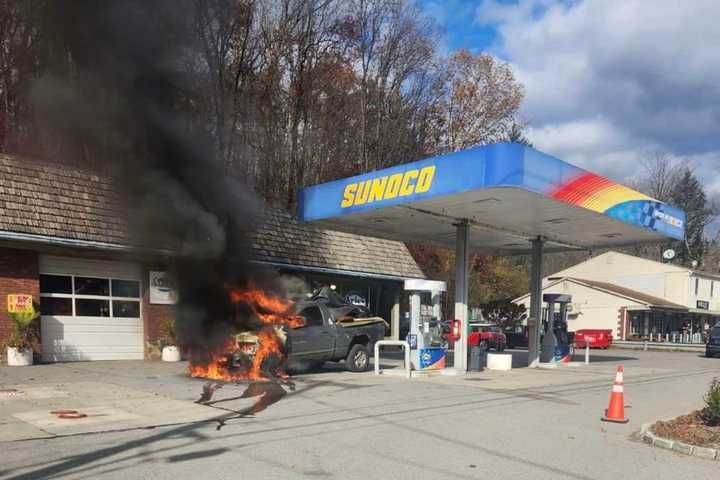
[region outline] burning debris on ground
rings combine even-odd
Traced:
[[[278,296],[264,291],[251,283],[247,289],[228,288],[229,300],[236,306],[233,319],[240,318],[237,324],[238,332],[212,349],[202,348],[198,351],[191,349],[188,368],[191,376],[214,380],[233,381],[257,381],[286,379],[287,375],[284,365],[287,335],[286,328],[295,328],[303,326],[305,322],[303,318],[292,314],[293,304]]]

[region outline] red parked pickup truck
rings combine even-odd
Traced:
[[[582,329],[576,331],[574,339],[576,349],[577,348],[585,348],[588,343],[590,348],[608,349],[612,345],[613,337],[612,330],[608,329]]]
[[[506,346],[506,336],[497,325],[478,323],[470,323],[469,326],[470,332],[468,336],[468,346],[482,346],[486,349],[494,349],[498,351],[503,351]]]

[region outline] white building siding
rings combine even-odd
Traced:
[[[572,295],[573,312],[568,315],[568,330],[573,332],[582,329],[611,329],[615,338],[619,338],[620,334],[619,327],[619,315],[622,307],[639,307],[639,304],[630,300],[567,280],[563,280],[551,286],[543,288],[543,293],[566,293]],[[524,305],[529,312],[529,296],[523,296],[516,303]]]

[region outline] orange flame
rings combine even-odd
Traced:
[[[192,355],[188,368],[190,376],[225,381],[258,381],[267,380],[268,375],[284,378],[288,377],[283,368],[283,342],[280,325],[286,325],[291,328],[298,328],[305,325],[305,318],[291,314],[293,303],[250,285],[246,290],[231,288],[227,291],[232,304],[247,304],[264,325],[256,332],[245,332],[237,337],[229,338],[222,347],[214,351],[204,352],[202,363]],[[233,360],[234,353],[241,355],[249,349],[256,349],[251,362],[238,365]]]

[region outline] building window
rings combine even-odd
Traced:
[[[119,318],[139,318],[140,314],[140,305],[139,301],[119,300],[113,300],[112,305],[113,316]]]
[[[102,278],[66,275],[48,275],[40,274],[40,310],[42,315],[47,316],[109,317],[118,318],[140,318],[140,282],[133,280]]]
[[[710,297],[714,297],[714,286],[715,282],[711,280],[710,283]]]
[[[70,298],[41,297],[40,308],[41,315],[62,316],[73,316],[73,306],[72,299]]]
[[[51,293],[72,294],[72,276],[50,275],[40,275],[39,283],[40,285],[40,293]]]
[[[699,279],[697,276],[695,279],[695,294],[697,297],[699,290]]]
[[[139,282],[135,281],[122,280],[112,279],[112,289],[111,293],[113,297],[134,297],[136,298],[140,296],[140,287]]]
[[[75,300],[76,316],[91,317],[110,317],[110,308],[108,300],[90,299],[79,298]]]
[[[74,277],[74,291],[76,295],[86,295],[109,296],[110,292],[108,279],[87,277]]]

